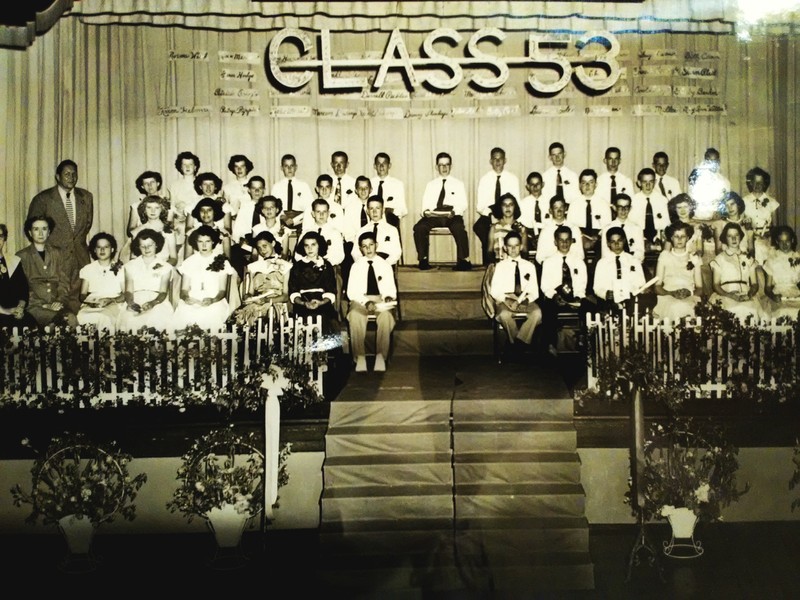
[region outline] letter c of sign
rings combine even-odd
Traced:
[[[288,72],[281,70],[278,52],[282,43],[293,40],[299,43],[299,48],[301,57],[306,54],[311,46],[311,41],[308,35],[300,29],[292,28],[287,28],[278,32],[269,44],[269,58],[268,67],[271,74],[277,82],[291,89],[299,89],[308,83],[314,75],[314,72],[306,70],[297,72]]]

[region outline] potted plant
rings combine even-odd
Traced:
[[[32,483],[30,491],[25,491],[19,483],[11,489],[14,505],[30,504],[32,509],[25,522],[33,525],[40,520],[45,524],[57,524],[67,539],[68,546],[73,554],[87,554],[94,529],[102,523],[112,522],[118,515],[131,522],[135,517],[135,497],[148,478],[144,472],[133,477],[129,472],[130,455],[121,451],[115,441],[96,443],[83,434],[65,432],[64,435],[53,438],[45,453],[36,455],[31,471]],[[30,447],[30,442],[24,438],[23,445]]]
[[[674,526],[675,519],[684,514],[690,515],[692,530],[696,521],[709,522],[720,520],[722,509],[738,499],[750,489],[747,483],[742,490],[737,484],[738,458],[738,448],[728,440],[721,425],[711,421],[702,421],[689,417],[672,417],[664,423],[653,423],[645,437],[643,449],[643,462],[637,472],[638,490],[630,488],[626,495],[626,503],[632,506],[637,493],[645,519],[659,518],[669,519]],[[691,537],[691,530],[688,535],[676,533],[675,537]]]
[[[188,451],[182,456],[176,479],[181,483],[166,506],[170,512],[181,512],[190,523],[197,516],[206,518],[221,547],[237,545],[247,521],[264,510],[265,486],[265,463],[262,443],[255,431],[244,433],[238,431],[231,425],[210,432],[195,439]],[[287,443],[279,453],[278,486],[284,485],[289,481],[285,463],[290,453],[290,447]],[[224,520],[233,522],[231,538],[221,539],[222,529],[227,528],[220,524]]]

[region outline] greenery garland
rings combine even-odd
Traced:
[[[112,336],[89,325],[77,328],[58,327],[26,331],[20,343],[15,343],[7,329],[0,329],[0,347],[9,355],[0,361],[0,381],[6,384],[0,392],[0,407],[72,409],[123,406],[172,406],[182,410],[190,407],[213,406],[227,414],[240,410],[255,411],[262,410],[268,392],[261,386],[272,365],[279,366],[291,383],[279,400],[284,411],[301,410],[325,400],[312,381],[312,366],[276,352],[252,354],[248,363],[235,365],[224,384],[211,376],[216,365],[226,365],[230,348],[215,335],[196,326],[183,330],[176,336],[151,329],[133,333],[119,331]],[[61,365],[61,381],[42,392],[29,393],[43,364],[54,363],[56,357]],[[112,385],[130,390],[128,394],[111,397]],[[313,355],[317,365],[327,361],[325,352]],[[244,344],[243,333],[235,339],[234,344]],[[12,365],[13,373],[7,373],[8,365]]]
[[[646,400],[652,400],[672,410],[680,408],[686,400],[700,396],[709,396],[711,392],[700,392],[700,386],[710,382],[708,366],[713,357],[707,342],[711,339],[722,338],[725,352],[716,358],[728,375],[725,381],[726,395],[762,411],[778,406],[800,395],[796,358],[800,321],[793,322],[785,318],[778,320],[777,324],[792,324],[792,336],[776,335],[752,322],[744,323],[717,302],[696,305],[696,316],[700,318],[700,323],[681,321],[674,324],[672,336],[679,341],[677,348],[682,360],[675,362],[672,372],[668,370],[669,361],[667,355],[659,356],[635,339],[633,328],[629,328],[629,339],[623,340],[618,354],[610,353],[593,365],[597,374],[597,387],[578,391],[575,398],[581,403],[589,400],[629,402],[631,385],[638,386]],[[589,361],[595,356],[594,339],[590,334]]]

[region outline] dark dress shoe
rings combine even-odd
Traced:
[[[464,260],[460,260],[453,268],[454,271],[470,271],[472,268],[472,264],[468,261]]]
[[[419,270],[429,270],[432,268],[428,260],[420,260],[419,264],[418,266]]]

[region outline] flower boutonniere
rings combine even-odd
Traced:
[[[745,257],[741,260],[741,264],[742,268],[747,268],[749,261],[750,260],[746,257]]]
[[[383,277],[382,276],[378,276],[377,279],[378,282],[382,281]]]
[[[349,189],[347,189],[345,193],[347,194],[345,195],[351,195],[353,192],[353,190]]]
[[[578,274],[578,270],[579,269],[575,268],[574,267],[573,272],[576,276]]]
[[[110,271],[114,274],[116,275],[121,269],[123,265],[120,261],[114,261],[110,266]]]
[[[768,205],[769,201],[770,200],[766,197],[765,197],[760,200],[760,203],[762,207],[766,207]]]
[[[800,266],[800,257],[794,257],[788,259],[789,261],[789,265],[792,267],[796,267]]]
[[[695,268],[695,264],[693,260],[691,260],[691,259],[687,261],[686,269],[690,271],[694,269]]]
[[[206,269],[207,270],[213,272],[219,272],[223,270],[227,259],[224,254],[218,254],[213,260]]]
[[[660,212],[656,214],[656,216],[658,219],[662,219],[662,212],[661,214]]]
[[[630,267],[630,271],[633,272],[637,271],[636,270],[634,265],[631,265]]]
[[[628,241],[629,246],[633,246],[635,241],[633,238],[629,238]]]
[[[390,202],[393,201],[393,196],[389,196],[386,200],[386,202]]]
[[[569,185],[572,183],[568,180],[564,180],[562,184],[565,185]]]
[[[524,279],[527,281],[531,280],[530,279],[530,273],[526,273],[524,276]]]
[[[594,215],[594,219],[596,220],[600,220],[601,216],[600,218],[600,215]]]
[[[385,241],[388,242],[390,241],[390,236],[387,235],[385,238]]]
[[[335,218],[337,215],[335,213],[331,213],[330,215],[329,213],[329,218]]]
[[[152,270],[158,270],[163,267],[163,264],[158,262],[155,262],[152,266]]]

